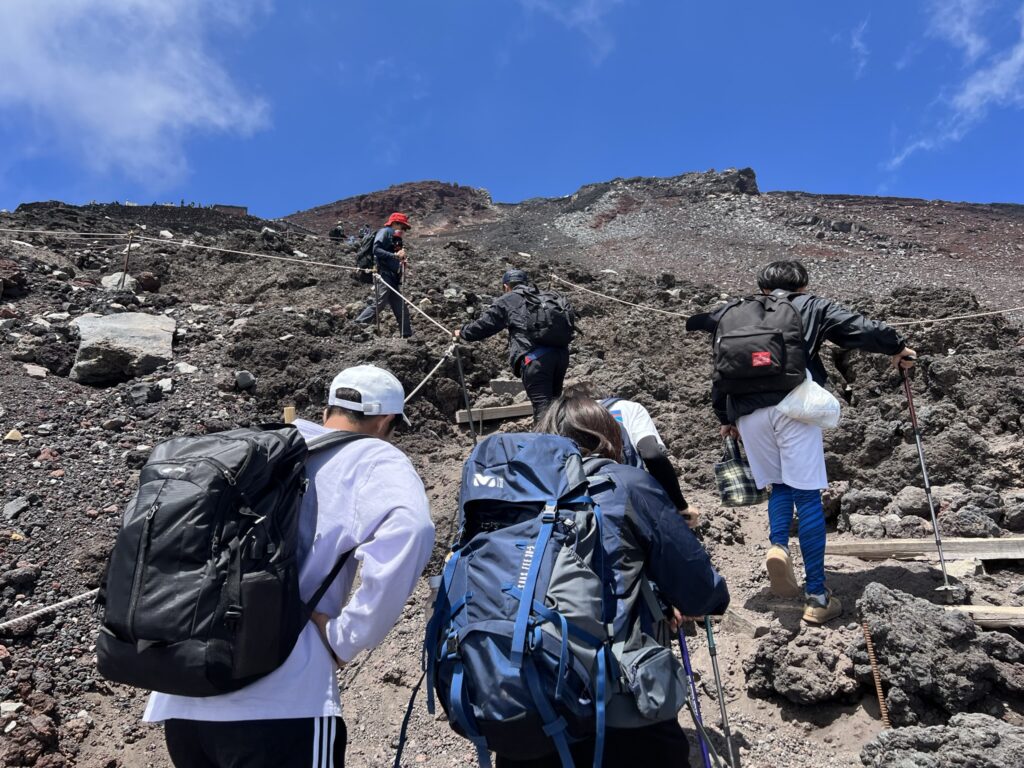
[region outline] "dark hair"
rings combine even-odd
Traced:
[[[799,261],[777,261],[767,265],[760,270],[757,279],[759,289],[771,291],[778,289],[794,292],[806,287],[809,281],[807,270]]]
[[[574,394],[565,394],[553,402],[545,412],[535,429],[536,432],[555,434],[566,437],[576,442],[584,456],[600,456],[621,463],[623,456],[623,443],[620,427],[607,410],[592,398]]]
[[[364,412],[350,409],[335,405],[328,405],[326,416],[329,418],[336,416],[344,416],[355,422],[362,422],[372,417]],[[357,403],[361,403],[361,393],[356,390],[348,388],[339,388],[333,393],[335,398]]]

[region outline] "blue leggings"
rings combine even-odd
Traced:
[[[795,505],[798,516],[798,536],[805,569],[806,581],[805,591],[810,594],[821,594],[825,592],[824,556],[826,539],[824,514],[819,490],[806,490],[796,489],[782,483],[773,483],[768,506],[771,543],[788,547],[789,536]]]

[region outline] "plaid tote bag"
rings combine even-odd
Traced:
[[[722,461],[714,464],[714,471],[723,505],[729,507],[754,505],[765,501],[768,497],[767,489],[759,490],[756,486],[749,464],[741,452],[738,442],[733,438],[725,438],[725,448]]]

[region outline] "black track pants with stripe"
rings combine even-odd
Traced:
[[[319,717],[315,718],[216,722],[173,719],[165,722],[165,735],[168,751],[175,768],[343,768],[347,735],[345,723],[341,717]]]

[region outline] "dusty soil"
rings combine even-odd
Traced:
[[[530,269],[543,284],[553,274],[608,295],[687,315],[751,287],[752,269],[768,260],[795,255],[809,265],[815,289],[896,323],[1022,305],[1017,289],[1024,253],[1024,209],[908,200],[813,196],[796,193],[759,194],[751,171],[593,184],[566,198],[501,206],[477,190],[419,183],[324,207],[289,223],[230,217],[199,209],[39,204],[0,217],[0,228],[21,228],[157,235],[167,229],[175,239],[143,242],[130,253],[129,273],[150,276],[137,293],[104,291],[98,281],[123,267],[125,241],[0,232],[0,264],[23,279],[5,279],[0,331],[0,437],[17,428],[22,439],[0,445],[3,506],[16,501],[17,514],[0,516],[0,622],[95,587],[138,470],[153,444],[166,437],[274,420],[287,403],[315,419],[335,371],[362,360],[388,366],[410,391],[448,348],[445,334],[417,315],[411,342],[395,339],[394,318],[385,318],[381,335],[351,322],[370,292],[344,272],[300,262],[352,263],[348,248],[320,237],[345,211],[378,219],[395,207],[427,222],[407,240],[413,263],[407,294],[440,324],[452,329],[485,308],[509,264]],[[724,510],[717,505],[711,468],[720,451],[708,394],[708,338],[683,333],[682,318],[635,309],[568,288],[584,319],[569,376],[647,404],[669,445],[690,499],[703,510],[702,537],[732,589],[734,613],[717,631],[732,729],[745,766],[860,766],[862,749],[881,729],[873,688],[864,673],[859,603],[872,583],[931,601],[941,577],[931,564],[827,558],[830,583],[847,606],[847,616],[824,629],[799,628],[799,607],[769,597],[761,567],[767,527],[763,508]],[[1022,330],[1011,314],[905,328],[921,359],[914,386],[933,483],[942,489],[940,523],[947,534],[1003,537],[1024,529]],[[0,752],[7,765],[167,766],[160,730],[139,722],[145,696],[100,680],[93,665],[94,618],[84,605],[0,636],[0,702],[6,703]],[[843,423],[826,440],[833,536],[931,536],[921,505],[919,469],[898,380],[881,359],[829,350],[826,355],[836,391],[848,402]],[[417,679],[427,590],[422,582],[387,641],[343,672],[351,766],[390,765],[409,694]],[[87,311],[109,314],[128,310],[165,314],[177,320],[173,361],[140,381],[172,380],[173,390],[155,402],[132,402],[133,379],[97,389],[67,379],[78,344],[71,320]],[[415,429],[397,439],[425,480],[438,532],[433,574],[451,538],[461,464],[473,444],[452,422],[461,397],[450,359],[410,407]],[[1007,658],[976,697],[935,699],[901,687],[894,672],[886,687],[908,722],[932,727],[963,711],[995,715],[1011,729],[1024,726],[1019,669],[1008,640],[985,640]],[[404,762],[430,765],[472,765],[472,750],[416,702]],[[960,579],[971,602],[1022,606],[1024,575],[1018,563],[1000,562]],[[513,396],[491,394],[487,383],[506,372],[502,338],[462,349],[467,379],[475,403],[506,404]],[[705,639],[690,638],[708,722],[718,725]],[[195,243],[300,260],[298,264],[181,247],[182,237]],[[243,369],[255,374],[256,388],[239,392],[233,375]],[[897,668],[901,646],[876,643]],[[27,364],[48,370],[43,379],[27,376]],[[922,627],[941,623],[921,608]],[[528,429],[524,420],[501,429]]]

